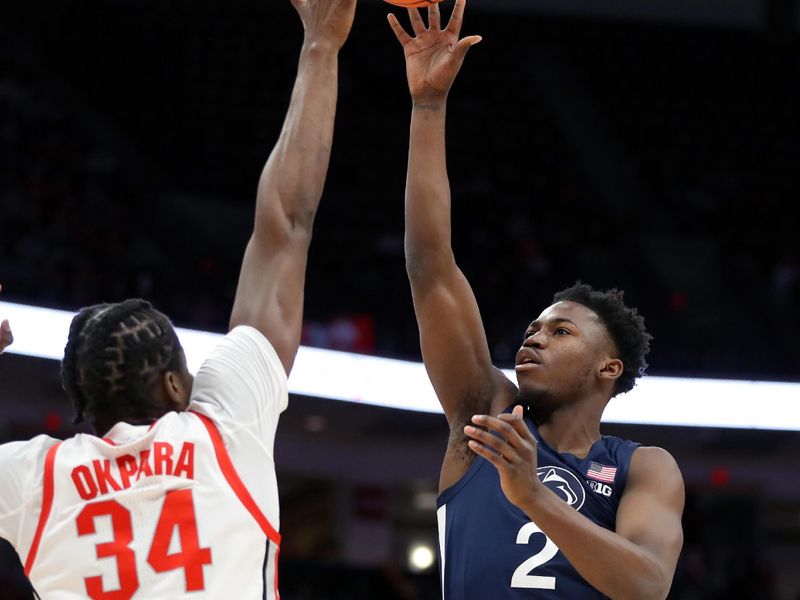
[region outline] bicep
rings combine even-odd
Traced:
[[[512,396],[514,387],[492,364],[488,345],[476,298],[466,278],[454,262],[430,274],[410,273],[413,301],[419,328],[421,349],[426,370],[451,426],[460,424],[466,413],[489,412],[498,392],[507,392]]]
[[[665,451],[659,448],[639,448],[635,452],[632,459],[628,483],[618,509],[616,532],[644,550],[657,562],[665,578],[671,582],[683,542],[682,515],[685,498],[683,479],[675,460]]]

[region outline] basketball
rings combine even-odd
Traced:
[[[406,8],[410,8],[414,7],[419,8],[425,7],[439,2],[442,0],[383,0],[386,2],[393,5]]]

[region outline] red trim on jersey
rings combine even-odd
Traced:
[[[100,439],[112,446],[116,446],[117,444],[110,438],[105,437]]]
[[[44,467],[42,505],[38,523],[25,565],[24,570],[26,576],[30,577],[30,573],[34,564],[43,532],[52,507],[54,492],[54,463],[57,450],[62,442],[58,442],[49,449],[46,455]]]
[[[219,465],[226,480],[238,498],[255,519],[263,531],[272,542],[279,546],[282,537],[272,526],[257,505],[238,475],[226,449],[220,433],[213,421],[208,417],[194,411],[188,411],[199,418],[209,433]],[[276,571],[276,587],[277,585],[277,569]]]

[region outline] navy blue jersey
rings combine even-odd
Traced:
[[[438,511],[440,550],[440,570],[444,600],[503,600],[507,599],[578,600],[607,598],[585,581],[557,548],[522,511],[507,500],[501,488],[498,472],[492,464],[478,456],[463,477],[438,497]],[[617,508],[624,489],[632,454],[639,444],[606,435],[594,444],[584,459],[556,452],[542,440],[532,421],[526,415],[525,421],[538,443],[538,477],[548,488],[590,520],[607,529],[615,530]]]

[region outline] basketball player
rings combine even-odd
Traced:
[[[412,110],[406,200],[406,261],[420,333],[423,361],[452,430],[441,472],[439,497],[440,563],[444,600],[555,599],[664,599],[669,591],[682,541],[683,480],[675,462],[666,451],[600,435],[600,417],[611,396],[630,390],[643,371],[650,338],[638,313],[624,305],[619,291],[600,292],[580,283],[564,291],[525,329],[516,359],[517,387],[493,366],[475,297],[454,259],[450,239],[450,194],[445,161],[445,112],[448,92],[470,47],[481,40],[476,35],[458,39],[466,0],[457,0],[448,25],[441,29],[438,4],[429,7],[427,27],[416,9],[409,9],[413,37],[390,15],[389,22],[404,50]]]
[[[349,34],[357,0],[292,0],[306,30],[292,98],[280,137],[266,164],[259,184],[254,230],[244,256],[228,333],[192,379],[171,321],[142,299],[83,308],[72,322],[62,367],[63,384],[74,404],[78,421],[87,419],[98,435],[79,435],[61,442],[45,436],[0,447],[0,535],[14,544],[33,586],[42,598],[146,599],[203,598],[278,598],[277,574],[279,515],[273,449],[277,419],[288,403],[287,378],[299,346],[307,249],[328,166],[337,94],[338,52]]]

